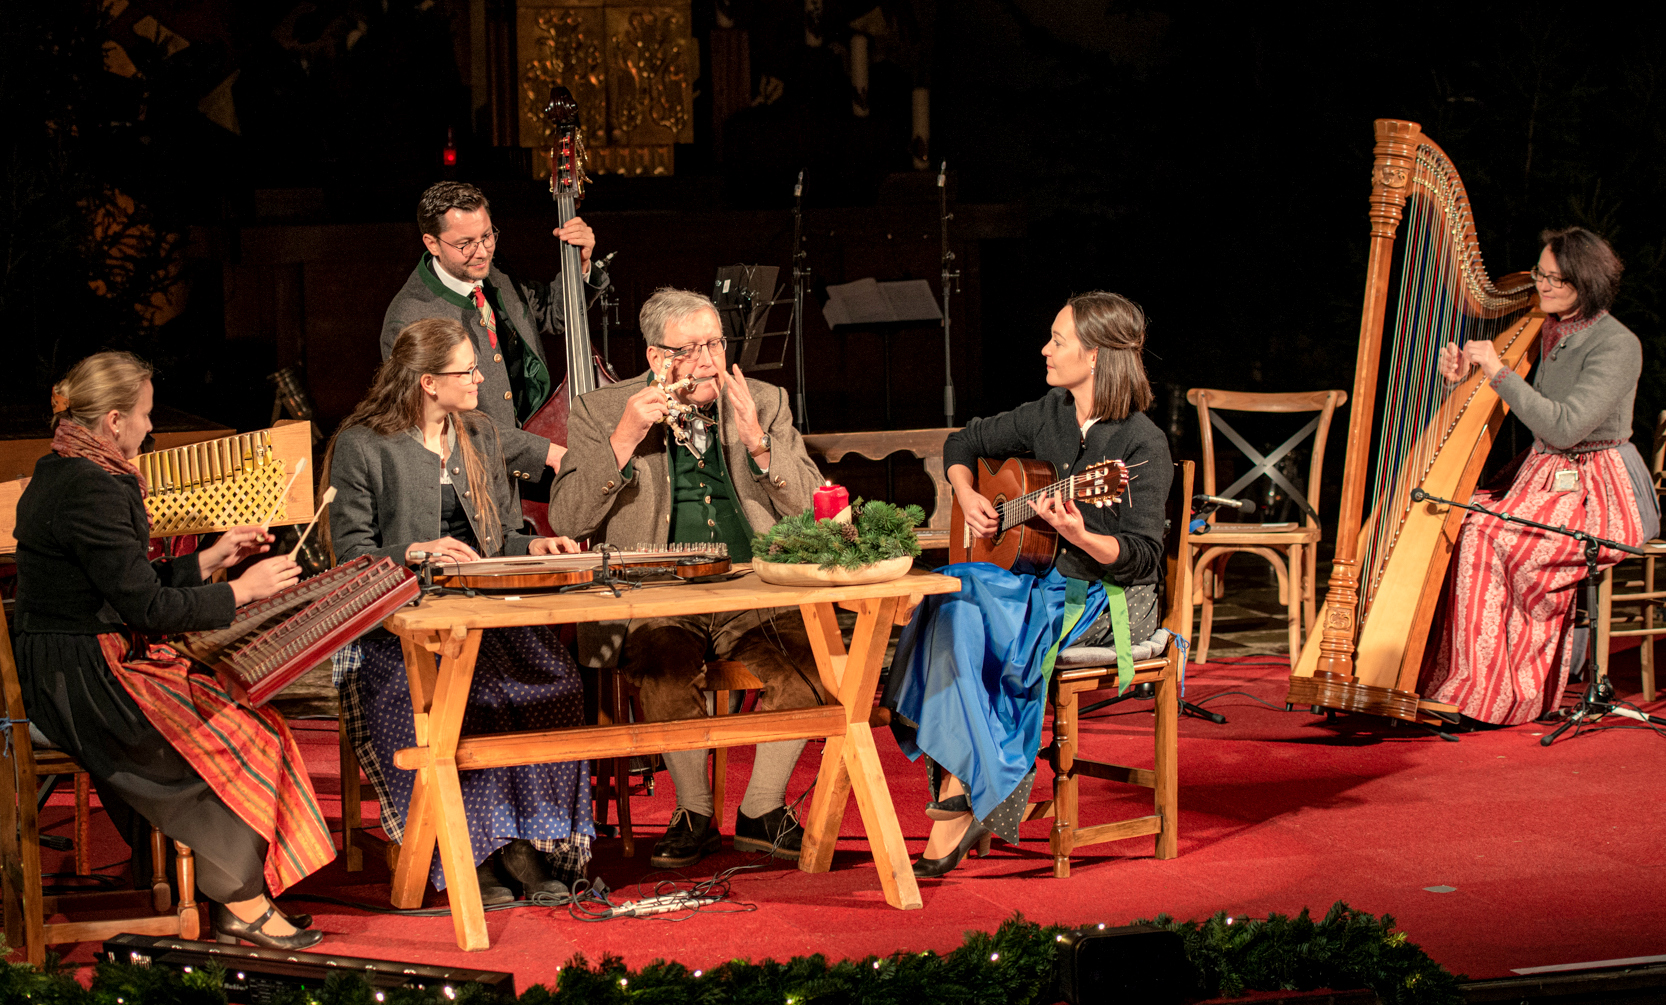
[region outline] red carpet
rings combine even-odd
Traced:
[[[536,907],[487,914],[493,949],[473,955],[456,950],[450,919],[382,915],[295,900],[289,906],[317,914],[331,953],[512,970],[520,988],[548,980],[573,953],[617,953],[633,966],[664,956],[697,968],[731,958],[823,953],[835,958],[910,949],[951,949],[967,929],[992,928],[1016,909],[1040,922],[1122,922],[1163,912],[1190,919],[1222,910],[1245,916],[1326,908],[1338,898],[1366,912],[1393,914],[1410,937],[1451,970],[1477,978],[1506,975],[1511,968],[1666,953],[1665,738],[1640,728],[1610,728],[1539,747],[1539,725],[1464,735],[1459,744],[1367,717],[1325,718],[1282,711],[1286,666],[1269,659],[1191,667],[1188,698],[1241,689],[1279,706],[1277,711],[1233,695],[1208,703],[1231,720],[1226,726],[1183,717],[1180,728],[1180,857],[1159,863],[1147,838],[1091,847],[1075,858],[1070,880],[1052,879],[1043,823],[1028,824],[1022,848],[996,846],[990,860],[970,860],[945,879],[922,881],[923,911],[895,912],[883,902],[852,801],[833,872],[812,877],[778,862],[736,877],[732,894],[754,912],[586,923]],[[1149,705],[1133,701],[1083,720],[1083,754],[1132,764],[1150,764]],[[636,859],[621,859],[616,841],[599,841],[593,869],[625,899],[636,898],[653,840],[673,809],[664,775],[657,796],[633,804],[643,832]],[[917,854],[927,832],[923,766],[908,762],[883,733],[880,747],[906,834]],[[328,816],[340,812],[335,726],[331,721],[296,724]],[[297,890],[386,905],[386,872],[378,863],[351,877],[336,863]],[[1143,796],[1092,780],[1082,783],[1084,820],[1137,815]],[[117,871],[126,855],[99,814],[94,862]],[[1638,698],[1637,653],[1633,650],[1615,656],[1614,677],[1621,693]],[[748,859],[727,850],[688,872],[698,880]],[[45,818],[55,834],[69,832],[69,799],[59,793]],[[794,780],[794,795],[812,782],[820,750],[812,743]],[[743,791],[751,750],[731,753],[731,792]],[[72,961],[89,961],[95,946],[62,947]],[[47,852],[47,869],[66,867],[61,856]],[[732,834],[735,794],[723,830]]]

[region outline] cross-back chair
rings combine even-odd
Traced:
[[[1279,601],[1286,606],[1291,664],[1299,658],[1303,635],[1312,631],[1316,608],[1316,554],[1321,532],[1319,511],[1322,469],[1329,428],[1335,411],[1348,401],[1345,390],[1275,393],[1253,393],[1191,388],[1186,399],[1196,406],[1203,449],[1202,494],[1233,498],[1261,478],[1267,478],[1298,507],[1302,519],[1293,523],[1217,523],[1213,512],[1207,519],[1207,530],[1193,536],[1193,599],[1202,608],[1195,661],[1207,661],[1215,600],[1225,595],[1223,575],[1227,561],[1233,553],[1249,553],[1269,561],[1277,577]],[[1263,455],[1228,422],[1221,412],[1284,413],[1316,412],[1312,419],[1277,447]],[[1215,435],[1218,431],[1251,462],[1252,467],[1223,489],[1217,486]],[[1299,490],[1280,468],[1280,462],[1311,436],[1312,443],[1306,491]]]
[[[1072,851],[1087,845],[1154,834],[1156,858],[1169,860],[1178,854],[1177,736],[1180,695],[1192,615],[1189,507],[1194,488],[1194,462],[1178,462],[1167,506],[1168,530],[1164,544],[1164,628],[1169,634],[1158,652],[1146,654],[1136,645],[1130,694],[1154,700],[1154,766],[1148,769],[1122,766],[1078,757],[1080,695],[1116,686],[1118,671],[1114,651],[1099,647],[1072,647],[1061,650],[1048,686],[1048,699],[1052,712],[1050,743],[1039,755],[1054,768],[1053,798],[1029,803],[1023,819],[1052,818],[1050,841],[1055,877],[1068,878]],[[1088,825],[1082,821],[1078,787],[1083,776],[1150,788],[1154,794],[1152,814]]]
[[[1657,611],[1666,601],[1666,589],[1660,589],[1656,577],[1656,559],[1666,557],[1666,533],[1644,544],[1646,555],[1638,560],[1640,578],[1634,578],[1633,566],[1628,562],[1605,571],[1599,593],[1597,654],[1600,674],[1607,675],[1609,663],[1609,646],[1613,638],[1638,637],[1642,639],[1639,656],[1644,701],[1652,701],[1657,697],[1654,652],[1655,637],[1666,633],[1666,619]],[[1666,497],[1666,410],[1658,415],[1653,441],[1651,468],[1656,500]],[[1637,608],[1616,619],[1614,606]],[[1622,579],[1616,582],[1615,569],[1622,569]]]

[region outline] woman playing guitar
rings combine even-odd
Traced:
[[[1040,399],[993,417],[973,420],[944,443],[947,470],[966,531],[984,540],[1016,533],[1019,522],[1040,520],[1062,539],[1055,562],[1018,559],[1015,572],[986,561],[969,561],[939,570],[963,580],[960,593],[925,599],[899,640],[884,703],[893,710],[893,729],[905,754],[929,756],[936,798],[926,812],[937,821],[914,874],[934,877],[952,870],[974,844],[986,850],[991,834],[1016,843],[1018,822],[1033,782],[1048,678],[1060,647],[1144,641],[1159,627],[1162,526],[1173,466],[1165,436],[1144,414],[1153,398],[1141,360],[1146,320],[1138,305],[1115,293],[1095,292],[1073,297],[1056,316],[1043,353],[1051,391]],[[999,473],[979,459],[1027,455],[1052,466],[1060,481],[1040,494],[989,492]],[[1090,472],[1123,468],[1132,469],[1126,492],[1107,505],[1077,505],[1074,498],[1094,498],[1077,487]],[[974,482],[974,465],[983,469],[984,492]],[[979,540],[970,551],[974,557],[988,548]]]

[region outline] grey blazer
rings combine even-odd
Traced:
[[[449,318],[461,321],[472,340],[484,381],[480,389],[478,410],[496,423],[502,436],[504,461],[514,479],[539,481],[543,474],[550,440],[519,428],[507,368],[502,352],[493,350],[477,310],[443,286],[432,271],[431,258],[426,252],[387,308],[380,340],[382,358],[387,360],[399,331],[408,324],[426,318]],[[498,321],[500,343],[508,337],[520,338],[526,349],[548,364],[541,338],[545,331],[562,340],[565,336],[560,279],[541,287],[517,284],[493,264],[486,280],[497,292],[504,310]],[[588,285],[599,290],[608,286],[606,270],[593,266]],[[559,382],[562,373],[552,371],[551,380]]]
[[[1610,446],[1631,439],[1634,402],[1642,365],[1641,345],[1637,337],[1623,324],[1606,313],[1586,328],[1563,338],[1538,363],[1532,386],[1512,371],[1502,370],[1493,383],[1500,396],[1540,441],[1553,450],[1568,450],[1588,441]]]
[[[383,436],[362,425],[343,429],[335,439],[327,478],[338,494],[329,507],[330,530],[336,559],[340,563],[362,555],[387,556],[403,564],[406,548],[413,542],[437,539],[441,534],[439,481],[442,464],[449,464],[454,485],[465,498],[469,491],[458,450],[445,463],[407,431]],[[500,541],[485,536],[481,526],[481,512],[475,504],[464,508],[483,555],[525,555],[533,538],[521,532],[522,518],[518,494],[504,471],[496,425],[475,413],[463,413],[459,425],[483,460],[491,501],[495,504],[502,529]]]

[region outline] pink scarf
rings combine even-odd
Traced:
[[[145,477],[131,461],[124,457],[114,444],[71,420],[63,419],[58,422],[52,443],[52,450],[60,456],[87,459],[114,475],[132,475],[137,478],[142,495],[148,493],[148,487]]]

